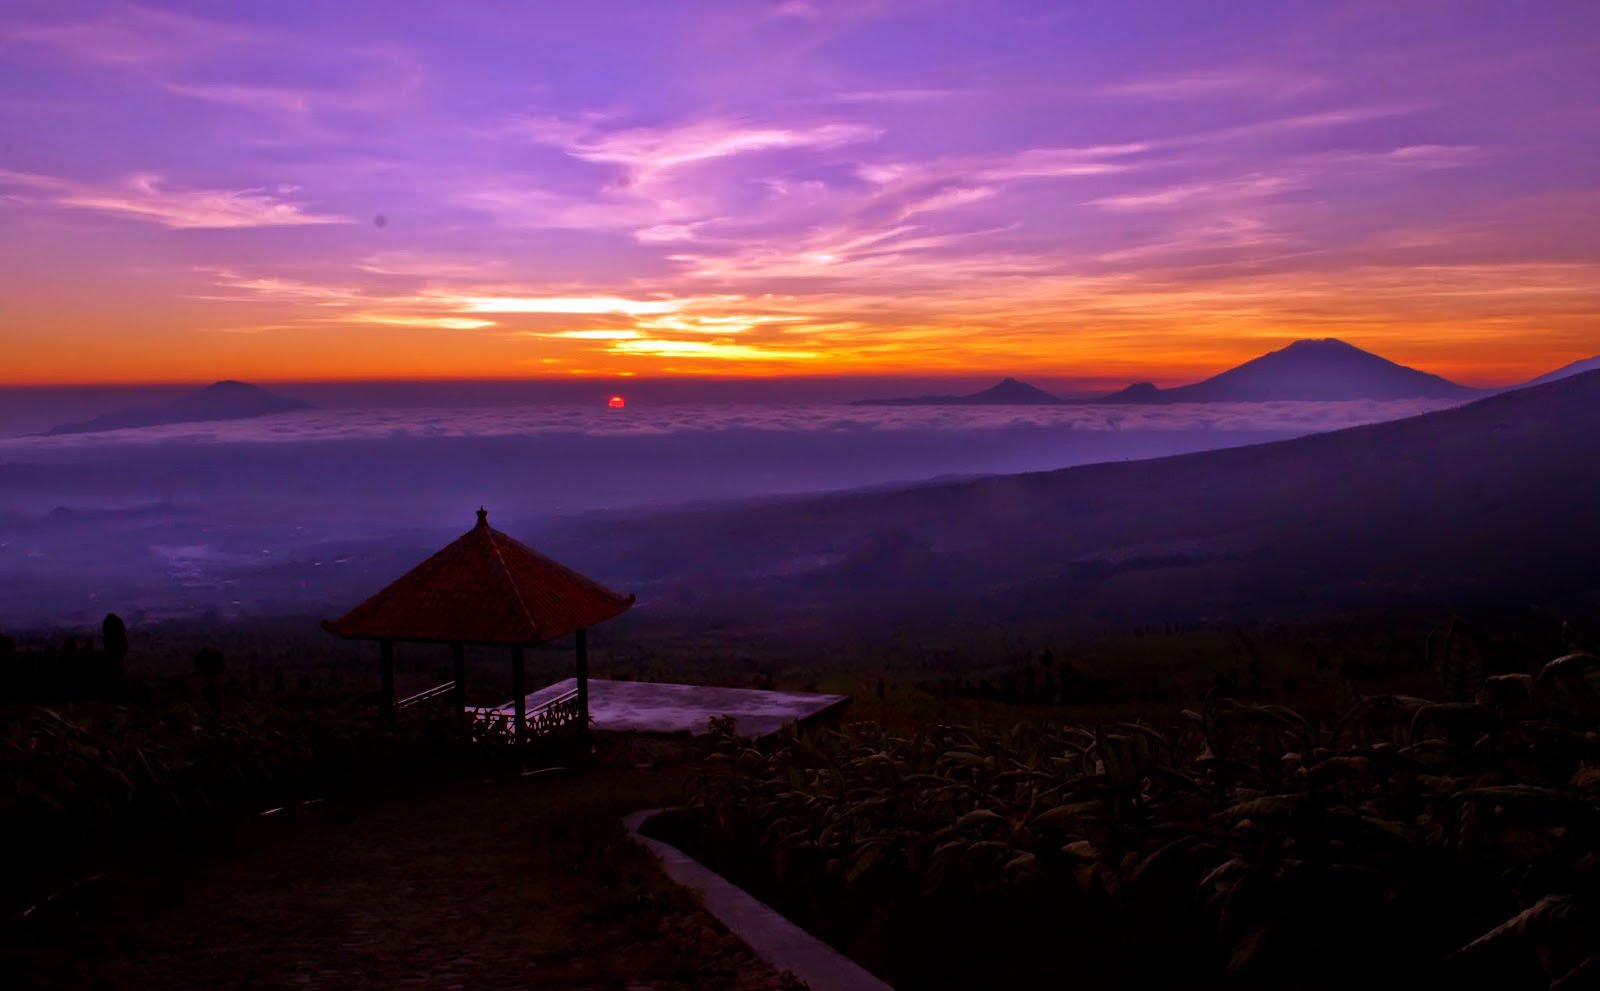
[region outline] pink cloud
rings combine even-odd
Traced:
[[[208,229],[293,226],[351,223],[350,217],[318,213],[286,198],[293,189],[176,189],[163,187],[161,176],[148,173],[135,174],[118,184],[98,184],[16,172],[0,172],[0,183],[36,190],[55,205],[99,212],[154,223],[173,229]]]
[[[18,21],[0,25],[0,38],[52,47],[78,60],[112,65],[133,65],[188,60],[257,40],[257,34],[238,27],[176,13],[127,4],[115,4],[93,19],[75,21],[64,19],[26,22]]]
[[[1284,99],[1327,88],[1327,81],[1315,75],[1266,69],[1212,69],[1120,82],[1100,87],[1099,92],[1105,96],[1160,100],[1195,100],[1231,93],[1264,96],[1276,99]]]
[[[1307,184],[1304,179],[1272,175],[1251,175],[1235,179],[1168,186],[1153,190],[1100,197],[1089,201],[1090,205],[1113,210],[1139,210],[1168,208],[1202,202],[1211,204],[1265,198],[1290,190],[1302,188]]]
[[[757,152],[801,148],[831,148],[873,140],[882,133],[877,127],[845,122],[824,122],[795,126],[762,125],[740,120],[703,120],[667,127],[641,127],[607,130],[582,122],[549,118],[525,118],[507,125],[503,133],[518,135],[529,141],[557,146],[575,158],[591,162],[623,166],[638,178],[649,178],[678,167]]]

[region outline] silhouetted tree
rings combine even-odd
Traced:
[[[126,661],[128,650],[127,630],[123,621],[116,613],[108,613],[102,623],[102,638],[105,654],[106,688],[119,692],[124,686],[126,678]]]
[[[0,635],[0,694],[9,695],[17,695],[26,691],[27,674],[24,670],[17,652],[15,640],[7,636]]]
[[[197,652],[194,662],[195,672],[202,680],[207,701],[214,707],[221,707],[221,678],[224,668],[224,658],[220,650],[213,647],[206,647]]]

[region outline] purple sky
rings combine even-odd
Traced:
[[[1336,336],[1472,383],[1515,380],[1600,349],[1600,2],[990,2],[496,3],[320,2],[119,4],[54,1],[0,6],[0,208],[1,382],[481,376],[1021,372],[1062,380],[1192,379],[1301,336]]]

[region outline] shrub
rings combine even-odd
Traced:
[[[1273,986],[1434,985],[1493,988],[1576,986],[1600,970],[1600,661],[1579,653],[1550,662],[1536,675],[1500,675],[1463,689],[1463,653],[1445,650],[1448,690],[1470,700],[1438,703],[1407,696],[1358,697],[1339,721],[1318,726],[1287,707],[1240,701],[1215,691],[1180,724],[936,726],[897,736],[874,724],[791,734],[759,747],[724,737],[675,828],[676,838],[816,932],[848,950],[901,987],[1074,983],[1206,982],[1226,977]]]

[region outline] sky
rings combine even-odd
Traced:
[[[1023,2],[940,0],[421,3],[398,0],[152,3],[2,2],[0,22],[0,384],[424,378],[1020,374],[1061,383],[1188,382],[1301,337],[1336,337],[1473,385],[1512,382],[1600,351],[1600,8],[1591,0],[1418,0]]]

